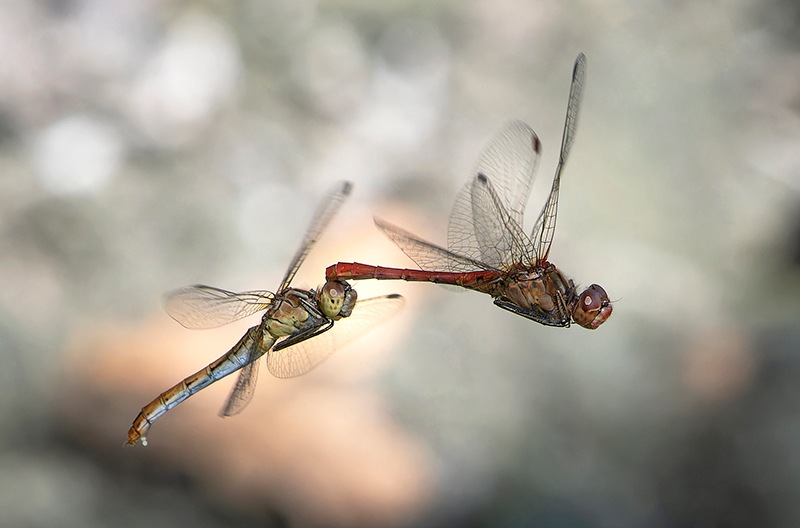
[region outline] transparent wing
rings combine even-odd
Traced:
[[[500,210],[506,211],[508,217],[518,226],[522,227],[524,210],[529,197],[540,154],[541,144],[534,131],[522,121],[513,121],[500,131],[483,151],[471,178],[459,193],[450,215],[448,230],[448,248],[453,252],[475,259],[483,259],[486,254],[497,253],[495,248],[488,246],[486,240],[478,239],[480,235],[507,221],[496,216]],[[485,210],[486,201],[476,200],[473,193],[475,179],[482,174],[493,186],[496,199],[503,207],[494,206]],[[485,261],[495,267],[499,267],[507,259],[501,259],[495,262]]]
[[[483,261],[491,264],[498,268],[508,267],[517,264],[529,265],[533,256],[533,247],[529,238],[507,210],[501,198],[495,190],[492,181],[480,173],[475,179],[472,187],[473,217],[475,221],[474,230]]]
[[[287,378],[301,375],[309,371],[326,359],[337,350],[351,341],[367,332],[379,323],[396,314],[404,304],[404,298],[397,293],[385,296],[372,298],[359,301],[350,316],[336,321],[331,329],[312,338],[278,351],[271,351],[267,358],[267,365],[270,372],[278,378]]]
[[[477,259],[462,255],[428,242],[401,228],[376,217],[374,220],[376,225],[412,260],[423,270],[434,271],[468,272],[484,269],[494,269],[494,267]]]
[[[542,210],[532,231],[532,237],[538,260],[547,260],[554,235],[557,213],[561,173],[565,164],[575,136],[578,115],[585,83],[586,57],[581,52],[576,59],[574,66],[564,130],[562,137],[560,156],[549,197]]]
[[[250,329],[251,339],[246,342],[250,346],[248,350],[250,354],[249,361],[240,371],[237,381],[220,413],[221,416],[232,416],[242,411],[251,400],[254,394],[258,376],[259,358],[268,353],[276,339],[269,334],[262,331],[260,326]]]
[[[338,211],[343,202],[349,195],[352,189],[352,183],[344,181],[338,184],[323,200],[315,212],[311,223],[298,250],[294,256],[278,291],[281,292],[289,286],[295,275],[305,259],[308,253],[319,238],[329,222]]]
[[[274,294],[268,291],[259,290],[236,293],[205,285],[192,285],[175,290],[165,295],[165,309],[170,316],[186,328],[198,329],[218,327],[243,318],[268,308],[274,298]]]

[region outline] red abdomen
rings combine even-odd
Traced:
[[[494,296],[494,292],[499,288],[504,278],[498,271],[449,272],[394,268],[356,263],[340,263],[329,266],[326,270],[326,280],[363,280],[368,279],[417,281],[453,285],[483,292]]]

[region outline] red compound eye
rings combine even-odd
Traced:
[[[587,311],[594,311],[600,308],[602,304],[602,300],[606,295],[602,288],[596,285],[592,285],[585,291],[581,294],[579,301],[582,310]]]
[[[612,308],[606,292],[601,286],[592,283],[580,296],[572,314],[574,321],[585,328],[594,329],[601,325],[611,314]]]

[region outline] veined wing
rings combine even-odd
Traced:
[[[170,316],[185,327],[195,329],[212,328],[224,325],[264,310],[269,307],[274,298],[274,293],[267,291],[261,290],[236,293],[205,285],[192,285],[175,290],[165,295],[165,309]]]
[[[510,123],[497,134],[481,154],[472,176],[459,193],[451,212],[448,229],[448,248],[455,253],[462,254],[475,259],[482,259],[487,248],[478,237],[481,232],[485,232],[489,225],[501,225],[506,219],[491,217],[492,213],[502,210],[506,211],[509,218],[517,225],[522,227],[524,210],[528,200],[540,155],[541,144],[534,131],[524,122],[518,120]],[[491,183],[497,198],[502,207],[483,210],[481,202],[475,200],[473,183],[479,175],[484,175]],[[499,268],[505,259],[485,262]]]
[[[288,288],[299,268],[302,264],[310,250],[319,238],[329,222],[338,211],[343,202],[349,195],[352,189],[352,184],[346,181],[338,184],[323,200],[315,212],[311,223],[306,232],[303,240],[292,260],[290,265],[278,291],[281,292],[285,289]]]
[[[268,353],[275,342],[275,338],[266,332],[262,331],[260,327],[255,327],[258,331],[258,336],[254,335],[252,340],[248,341],[249,362],[241,369],[236,384],[232,390],[223,408],[220,412],[220,416],[231,416],[237,414],[242,411],[251,400],[254,394],[258,376],[259,365],[261,357]]]
[[[516,264],[531,265],[533,256],[533,246],[529,238],[524,232],[519,224],[506,209],[502,199],[494,188],[493,182],[484,174],[479,174],[474,180],[471,192],[472,196],[474,227],[476,237],[483,261],[494,264],[497,268],[508,267]]]
[[[437,245],[426,241],[403,229],[379,218],[374,217],[375,224],[412,260],[423,270],[436,271],[468,272],[472,271],[497,269],[496,267],[469,256],[461,255]]]
[[[271,351],[267,357],[267,365],[269,370],[275,377],[286,378],[298,376],[309,371],[326,359],[338,349],[367,332],[379,323],[396,314],[404,303],[404,298],[398,294],[392,294],[358,301],[351,315],[336,321],[330,329],[312,338],[278,351]]]
[[[559,163],[558,163],[548,199],[542,210],[531,233],[538,260],[547,260],[553,239],[556,222],[561,173],[568,157],[569,152],[574,141],[578,116],[585,82],[586,56],[581,52],[576,59],[574,66],[564,130],[563,132]]]

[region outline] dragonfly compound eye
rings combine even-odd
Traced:
[[[606,292],[602,287],[596,284],[593,284],[580,295],[573,312],[573,318],[577,324],[590,329],[595,329],[601,325],[612,313],[612,308]]]
[[[580,300],[581,308],[585,311],[593,311],[597,310],[600,306],[601,301],[600,298],[600,294],[595,290],[590,288],[585,291],[581,296]]]
[[[347,301],[349,305],[349,294],[350,289],[346,283],[339,281],[327,281],[320,291],[319,306],[324,315],[330,318],[337,318],[342,315],[350,315],[342,313]]]

